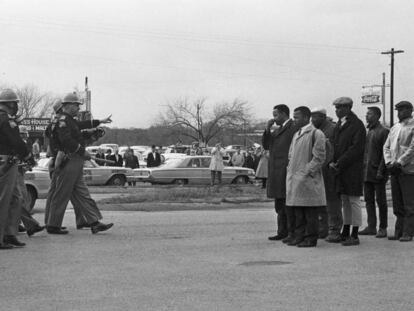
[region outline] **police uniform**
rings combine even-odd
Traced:
[[[17,164],[8,162],[12,156],[18,156],[21,158],[29,157],[30,153],[26,145],[19,135],[19,129],[17,123],[12,119],[11,119],[6,111],[0,110],[0,248],[7,247],[8,242],[4,243],[2,242],[9,237],[15,237],[17,234],[20,217],[19,194],[16,186],[18,170]]]
[[[102,217],[96,203],[91,197],[83,177],[83,169],[85,149],[84,140],[80,129],[98,126],[100,122],[98,120],[78,122],[70,115],[63,112],[59,118],[56,130],[56,134],[58,142],[58,149],[65,153],[66,160],[63,166],[58,167],[53,174],[56,175],[56,184],[55,193],[51,199],[49,217],[47,225],[47,232],[55,234],[64,234],[68,232],[60,229],[62,224],[65,211],[69,200],[72,200],[74,205],[81,206],[83,215],[91,226],[92,234],[109,229],[114,224],[105,224],[98,222]],[[63,104],[68,103],[81,104],[77,98],[72,101],[63,101]],[[73,97],[76,95],[70,94],[65,97]]]
[[[44,220],[46,226],[47,225],[50,213],[50,207],[51,201],[56,189],[56,175],[52,173],[54,173],[54,169],[55,159],[57,154],[59,150],[59,142],[56,131],[58,122],[62,114],[56,114],[49,125],[47,127],[45,131],[45,137],[49,140],[48,147],[48,156],[52,158],[49,163],[49,171],[51,182],[48,192],[45,209],[45,216]],[[88,227],[87,221],[82,212],[81,207],[76,204],[71,200],[75,214],[77,228],[80,229],[84,227]]]

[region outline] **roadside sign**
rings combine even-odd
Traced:
[[[362,104],[377,104],[381,103],[381,94],[382,92],[381,87],[377,87],[376,86],[372,87],[363,87],[362,90],[362,97],[361,95],[362,101],[361,99]]]
[[[26,118],[20,123],[23,125],[27,127],[29,132],[33,132],[42,133],[46,130],[47,126],[50,122],[50,119],[48,118]]]

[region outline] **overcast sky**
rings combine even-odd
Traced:
[[[348,0],[259,1],[191,0],[104,1],[0,0],[0,84],[23,85],[30,82],[44,91],[62,94],[72,91],[74,87],[83,88],[85,75],[89,76],[89,85],[92,92],[92,111],[95,118],[113,113],[114,127],[148,127],[167,102],[184,97],[192,99],[207,97],[209,105],[238,98],[249,101],[257,119],[269,119],[273,105],[284,103],[293,108],[300,105],[325,107],[333,115],[332,102],[338,96],[349,96],[354,98],[357,115],[364,116],[366,108],[360,105],[361,86],[381,83],[381,72],[386,72],[388,82],[390,57],[379,53],[392,48],[403,49],[406,53],[396,55],[395,88],[395,101],[406,99],[414,101],[414,42],[412,35],[414,16],[414,1]]]

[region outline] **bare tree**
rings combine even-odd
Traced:
[[[16,87],[15,89],[17,94],[20,99],[19,108],[19,113],[25,118],[32,117],[36,117],[40,118],[49,116],[52,111],[52,105],[57,98],[48,93],[44,93],[40,92],[38,88],[33,85],[29,84],[22,87]]]
[[[229,103],[216,104],[212,109],[208,109],[205,98],[201,98],[191,102],[187,99],[180,99],[166,106],[166,111],[160,115],[161,123],[168,126],[180,134],[191,138],[196,141],[206,144],[213,138],[225,129],[239,129],[246,126],[249,122],[248,111],[249,111],[248,102],[236,99]]]

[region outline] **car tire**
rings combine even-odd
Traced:
[[[126,180],[125,176],[121,175],[116,175],[112,177],[111,178],[108,183],[109,185],[118,186],[124,186],[126,182]]]
[[[29,212],[31,212],[33,210],[35,203],[37,199],[37,195],[36,191],[33,187],[29,186],[26,186],[26,188],[28,193],[29,205],[28,203],[29,208]]]
[[[174,179],[174,184],[179,185],[185,185],[189,182],[187,180],[183,179],[176,179],[175,181]]]
[[[243,176],[238,176],[233,180],[233,184],[247,184],[248,182],[248,181],[247,177]]]

